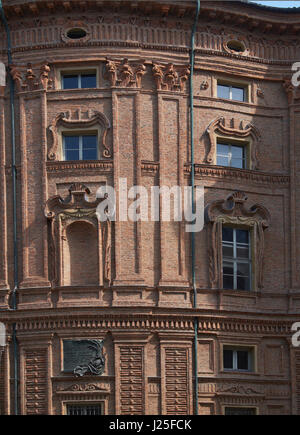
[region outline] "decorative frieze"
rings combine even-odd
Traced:
[[[164,66],[156,63],[153,63],[152,71],[156,86],[157,90],[176,91],[184,92],[185,88],[185,84],[189,78],[190,72],[190,66],[174,66],[174,64],[170,63]]]
[[[114,61],[107,59],[106,64],[106,75],[112,87],[129,87],[140,88],[143,75],[146,73],[146,67],[143,60],[138,63],[129,62],[126,57],[122,62],[118,61]]]
[[[248,184],[250,182],[261,184],[276,184],[280,186],[284,186],[288,187],[290,180],[290,175],[275,174],[258,171],[228,167],[221,167],[204,164],[199,164],[195,163],[195,177],[200,179],[205,178],[214,178],[222,180],[234,181],[244,182]],[[189,163],[185,163],[184,172],[186,176],[190,176],[191,170],[191,166]]]
[[[10,65],[10,72],[14,81],[15,81],[17,91],[19,92],[32,91],[42,89],[47,90],[52,88],[53,80],[49,77],[50,71],[50,67],[48,63],[44,62],[40,67],[38,73],[34,72],[32,65],[28,63],[26,68],[22,67],[18,67],[15,65]]]

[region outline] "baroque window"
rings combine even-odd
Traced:
[[[207,205],[205,211],[205,217],[209,232],[210,247],[209,250],[209,275],[211,288],[222,289],[260,291],[263,287],[264,240],[264,230],[269,227],[270,221],[270,215],[267,209],[261,205],[256,204],[247,209],[245,205],[247,198],[244,192],[236,191],[224,200],[217,200]]]
[[[67,71],[61,73],[61,89],[76,89],[97,88],[97,73],[93,70],[91,71],[85,71],[77,72]]]
[[[52,123],[49,127],[50,137],[48,155],[48,160],[96,160],[102,157],[106,158],[111,157],[111,152],[106,142],[107,134],[110,128],[110,123],[104,114],[96,111],[78,109],[74,111],[68,111],[59,113],[54,119]]]
[[[250,169],[254,170],[258,169],[258,147],[261,140],[261,136],[259,131],[253,124],[249,123],[245,125],[243,121],[238,121],[232,118],[229,123],[224,117],[219,117],[210,123],[206,130],[209,139],[209,143],[204,162],[210,164],[226,166],[244,169]]]

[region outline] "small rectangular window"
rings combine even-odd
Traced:
[[[90,73],[67,74],[62,74],[62,88],[65,89],[92,88],[96,88],[96,73],[92,72],[88,72]]]
[[[101,409],[101,405],[94,405],[90,404],[92,405],[67,405],[67,415],[102,415]]]
[[[217,165],[224,166],[233,167],[243,169],[247,168],[246,153],[245,146],[235,145],[231,144],[217,143]]]
[[[98,156],[98,150],[97,135],[93,134],[89,135],[82,135],[82,136],[63,134],[63,150],[64,160],[70,161],[71,160],[97,160]]]
[[[245,102],[247,93],[245,88],[240,86],[235,86],[231,85],[221,84],[217,83],[217,97],[219,98],[232,100],[237,101]]]
[[[251,290],[251,258],[250,235],[249,230],[234,228],[223,226],[222,231],[222,244],[223,266],[223,289],[240,290]]]
[[[225,415],[257,415],[257,411],[256,408],[237,407],[225,407]]]
[[[223,366],[224,370],[241,371],[253,371],[253,349],[239,348],[224,346],[223,351]]]

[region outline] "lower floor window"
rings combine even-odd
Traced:
[[[256,408],[237,407],[225,407],[225,415],[257,415]]]
[[[67,405],[67,415],[100,415],[102,414],[101,409],[101,405],[97,405],[93,404],[94,405]]]

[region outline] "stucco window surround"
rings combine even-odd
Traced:
[[[98,160],[102,157],[108,158],[111,157],[111,152],[106,143],[106,139],[108,131],[110,128],[110,123],[104,114],[95,111],[92,115],[88,110],[88,116],[84,119],[79,117],[82,115],[79,109],[78,114],[78,119],[71,119],[69,111],[59,113],[54,119],[49,127],[50,139],[50,143],[48,147],[48,160],[63,160],[63,134],[69,133],[76,135],[97,134],[98,142]]]
[[[235,78],[220,76],[212,76],[212,93],[213,97],[219,99],[219,100],[237,104],[253,103],[253,96],[252,98],[253,90],[253,84],[249,82],[239,78]],[[244,101],[241,101],[229,99],[225,99],[218,97],[218,93],[217,86],[219,85],[224,85],[243,88],[245,91],[245,97]]]
[[[75,285],[80,286],[86,285],[86,281],[90,285],[102,286],[106,282],[111,282],[111,223],[108,219],[105,223],[99,221],[96,214],[96,209],[101,200],[100,198],[95,201],[88,201],[88,196],[91,192],[84,184],[78,183],[73,183],[69,189],[69,196],[64,199],[57,195],[49,198],[46,204],[44,212],[46,217],[49,221],[49,245],[51,261],[49,267],[52,285],[56,287]],[[86,233],[87,227],[92,235],[90,244],[86,247],[82,247],[80,241],[76,240],[76,237],[81,235],[77,228],[81,225],[84,233]],[[70,229],[76,225],[76,230],[70,238]],[[88,272],[87,278],[83,273]],[[84,279],[80,281],[81,274]],[[76,247],[77,252],[73,252]]]
[[[73,92],[73,91],[77,92],[81,91],[82,92],[89,89],[96,89],[94,88],[83,88],[63,89],[63,76],[66,75],[92,74],[96,74],[96,88],[100,88],[100,73],[98,65],[87,64],[86,66],[80,66],[74,65],[65,67],[65,66],[55,68],[55,89],[59,90],[63,90],[65,92]]]
[[[209,143],[205,158],[204,159],[204,163],[215,165],[217,164],[217,143],[228,143],[234,145],[239,145],[245,147],[246,163],[246,169],[257,170],[259,165],[258,160],[258,150],[261,140],[261,135],[258,129],[251,123],[245,124],[244,120],[239,121],[232,118],[229,122],[222,116],[212,120],[206,130],[209,139]]]
[[[206,206],[205,211],[205,218],[208,231],[209,249],[209,275],[210,285],[212,289],[223,289],[222,229],[223,225],[230,226],[234,228],[245,229],[250,232],[251,244],[251,291],[257,292],[262,290],[263,286],[264,242],[264,230],[270,226],[270,215],[267,209],[261,205],[256,204],[247,209],[245,204],[248,199],[244,192],[236,191],[228,196],[227,199],[216,200]],[[232,290],[234,292],[240,292],[237,290]],[[224,290],[227,292],[231,290]]]

